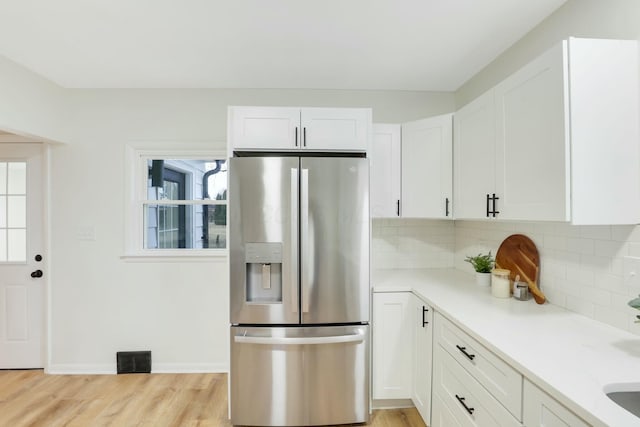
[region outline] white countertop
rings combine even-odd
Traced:
[[[527,378],[589,423],[598,426],[622,427],[627,426],[640,426],[640,419],[611,401],[602,390],[605,385],[616,383],[637,383],[640,390],[640,337],[550,304],[539,305],[532,299],[525,301],[492,297],[490,288],[477,286],[473,275],[451,269],[426,269],[422,270],[376,270],[371,273],[374,292],[411,291],[518,370]]]

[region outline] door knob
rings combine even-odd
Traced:
[[[43,276],[43,274],[42,270],[38,270],[40,269],[36,270],[31,273],[31,277],[34,278],[39,278]]]

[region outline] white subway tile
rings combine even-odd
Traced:
[[[594,240],[590,239],[569,237],[571,238],[567,238],[567,251],[577,253],[591,255],[595,253],[594,246]]]
[[[595,306],[593,303],[580,298],[571,296],[567,298],[566,304],[566,308],[571,311],[593,318],[595,317]]]
[[[628,246],[626,242],[615,241],[609,240],[595,240],[595,254],[599,256],[605,256],[613,258],[628,255]]]
[[[587,238],[598,239],[611,239],[611,226],[605,225],[600,226],[580,226],[580,233],[581,237]]]

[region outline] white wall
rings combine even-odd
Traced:
[[[465,256],[476,254],[482,250],[497,250],[502,240],[512,233],[522,233],[532,237],[538,248],[541,258],[541,274],[540,283],[550,302],[635,333],[640,333],[638,325],[633,323],[638,312],[628,307],[626,302],[640,293],[639,287],[629,285],[623,275],[623,256],[640,256],[640,226],[622,226],[582,227],[559,223],[457,222],[455,226],[455,267],[471,271],[470,266],[462,260]],[[640,39],[640,0],[569,0],[567,3],[460,88],[456,93],[456,103],[458,108],[490,88],[549,47],[570,36],[600,38]]]
[[[115,352],[125,350],[152,350],[154,370],[225,370],[227,365],[228,292],[226,260],[199,262],[129,262],[120,258],[124,251],[124,236],[125,144],[143,141],[147,147],[155,142],[164,147],[168,144],[179,148],[182,143],[205,142],[215,149],[226,150],[226,105],[285,105],[373,107],[375,122],[401,122],[452,111],[454,103],[453,93],[362,91],[274,90],[68,90],[66,94],[70,108],[69,134],[65,145],[54,147],[52,155],[52,276],[51,372],[113,372],[115,368]],[[79,235],[88,228],[95,230],[95,241],[82,240]]]
[[[30,71],[0,56],[0,129],[24,136],[60,141],[65,139],[65,130],[66,106],[65,91],[53,83]]]

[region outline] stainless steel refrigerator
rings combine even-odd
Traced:
[[[367,158],[359,157],[270,157],[233,157],[229,165],[230,315],[231,364],[230,377],[230,418],[234,425],[323,425],[367,422],[369,417],[369,182]]]

